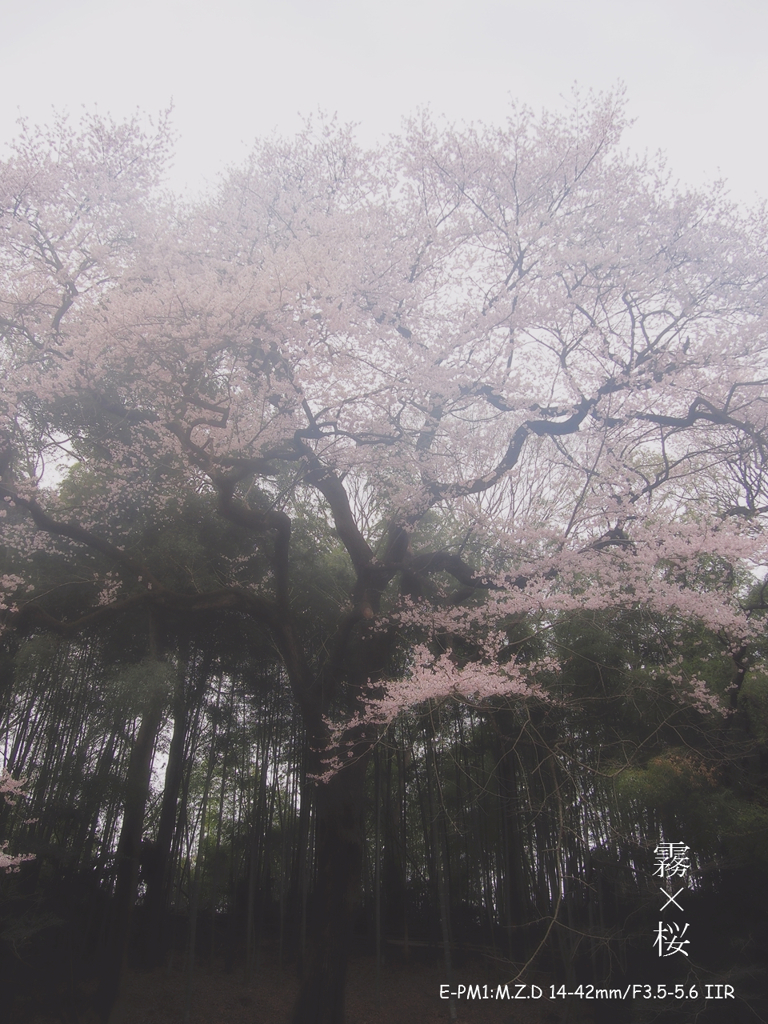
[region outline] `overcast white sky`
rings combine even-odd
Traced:
[[[211,0],[0,0],[3,48],[0,70],[0,142],[13,137],[20,113],[39,123],[49,120],[54,106],[77,115],[83,105],[121,116],[140,108],[155,113],[173,101],[179,140],[174,183],[196,187],[245,154],[254,138],[275,129],[292,134],[300,116],[319,108],[360,123],[359,137],[365,142],[397,129],[401,118],[425,104],[455,120],[502,120],[511,95],[535,108],[557,107],[576,80],[583,89],[606,90],[623,80],[635,125],[625,141],[636,151],[665,149],[675,176],[694,185],[725,176],[735,199],[746,202],[768,197],[768,58],[768,0],[389,0],[385,3],[363,0]]]

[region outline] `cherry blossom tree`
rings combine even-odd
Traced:
[[[0,403],[0,468],[6,559],[2,615],[7,628],[71,633],[144,607],[150,615],[248,615],[270,635],[304,719],[314,762],[318,873],[313,951],[293,1020],[341,1022],[347,945],[362,862],[361,819],[366,755],[398,710],[432,698],[544,700],[554,664],[522,656],[510,639],[510,624],[547,630],[557,614],[572,609],[641,606],[714,625],[737,650],[751,629],[734,584],[734,565],[763,563],[758,517],[768,504],[759,470],[767,438],[765,212],[737,210],[719,186],[701,193],[676,187],[661,165],[622,154],[623,103],[610,96],[575,100],[567,112],[538,117],[514,107],[505,126],[453,128],[421,115],[379,152],[362,152],[347,129],[322,120],[291,141],[262,141],[244,167],[230,170],[213,193],[188,205],[158,191],[170,138],[164,122],[155,130],[91,118],[75,129],[64,120],[46,132],[24,131],[2,169],[0,324],[5,385]],[[192,567],[170,577],[154,564],[141,532],[172,530],[184,492],[215,495],[220,515],[250,540],[244,554],[212,564],[204,582]],[[302,593],[297,524],[309,516],[324,524],[315,541],[329,554],[325,608],[311,612]],[[43,561],[67,566],[69,596],[62,606],[60,586],[30,591],[29,566]],[[680,678],[681,694],[705,709],[716,702],[700,680]],[[694,583],[702,558],[721,567],[706,589]],[[49,480],[75,464],[81,486],[56,488]]]
[[[24,787],[24,780],[15,779],[4,769],[0,774],[0,794],[8,804],[13,804],[19,796],[25,796]],[[11,872],[18,871],[21,863],[34,859],[34,854],[24,854],[12,856],[6,852],[8,844],[7,842],[0,842],[0,871]]]

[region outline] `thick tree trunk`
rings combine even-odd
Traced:
[[[348,954],[353,925],[360,899],[363,841],[364,783],[367,757],[363,757],[336,774],[330,781],[318,787],[316,797],[316,853],[317,875],[313,897],[309,955],[302,985],[292,1018],[292,1024],[344,1024],[344,1000]]]
[[[151,868],[146,873],[146,894],[144,903],[145,929],[143,955],[146,967],[158,967],[164,959],[167,926],[167,914],[171,884],[170,873],[171,849],[177,817],[178,800],[184,769],[184,749],[186,736],[187,714],[183,693],[183,679],[174,703],[174,725],[165,774],[165,780],[158,831]]]
[[[111,926],[105,951],[97,1000],[100,1019],[104,1023],[112,1021],[119,993],[121,975],[129,940],[130,926],[137,890],[144,814],[150,781],[152,754],[158,731],[162,721],[165,702],[163,695],[157,695],[144,715],[131,752],[128,774],[125,810],[117,854],[117,872]]]

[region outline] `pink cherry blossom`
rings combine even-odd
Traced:
[[[311,122],[296,139],[264,141],[206,197],[181,203],[160,189],[171,140],[168,127],[87,117],[79,127],[61,119],[48,131],[25,128],[0,172],[0,331],[5,384],[0,402],[0,467],[4,541],[12,559],[0,592],[3,622],[32,621],[63,632],[136,606],[234,610],[257,619],[271,632],[316,744],[368,723],[383,727],[399,710],[431,698],[541,697],[553,665],[504,661],[504,622],[525,620],[542,632],[568,611],[626,607],[703,623],[737,645],[757,631],[736,578],[759,579],[767,560],[759,521],[768,508],[763,464],[767,431],[765,211],[735,208],[719,187],[699,192],[675,185],[660,162],[631,159],[619,147],[626,120],[621,98],[605,95],[574,111],[537,117],[516,107],[502,126],[443,126],[422,113],[382,150],[365,153],[345,126]],[[183,494],[210,495],[223,518],[249,534],[255,555],[221,557],[209,589],[154,574],[137,540],[137,520],[158,532],[172,527]],[[304,645],[292,563],[294,523],[315,515],[332,537],[348,578],[334,598],[322,658]],[[42,556],[67,566],[86,606],[56,619],[22,573]],[[314,692],[318,677],[329,696],[351,685],[359,710],[337,726]],[[411,645],[398,674],[373,652],[357,672],[349,662],[352,641],[364,652]],[[680,692],[703,708],[712,704],[699,680],[680,680]],[[462,637],[476,646],[473,659],[456,659],[450,649]],[[51,486],[51,465],[73,485]]]

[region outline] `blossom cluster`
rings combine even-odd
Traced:
[[[4,768],[0,773],[0,793],[8,804],[13,804],[17,798],[25,795],[23,779],[14,779]],[[31,854],[24,854],[12,856],[6,852],[8,844],[7,842],[0,842],[0,870],[9,873],[19,870],[19,864],[36,858]]]

